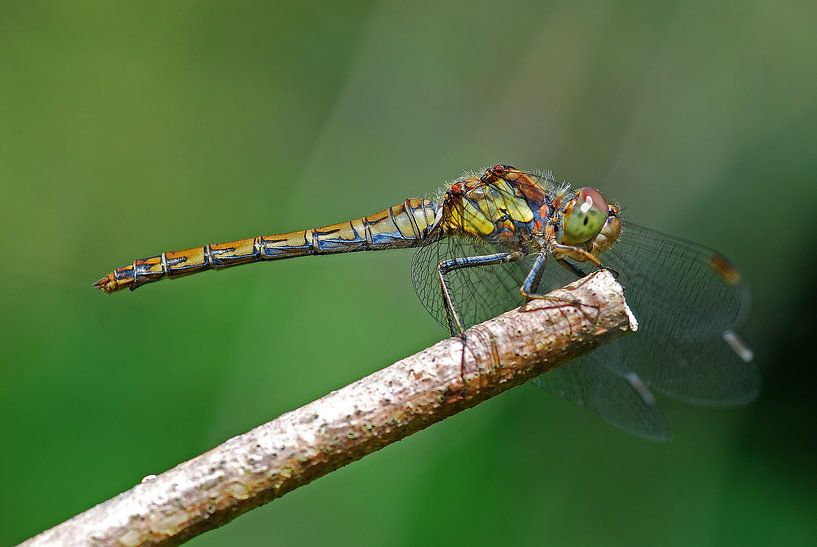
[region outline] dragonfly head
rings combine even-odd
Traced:
[[[583,187],[578,190],[572,199],[568,201],[564,209],[563,222],[563,229],[561,243],[569,245],[576,245],[590,242],[600,234],[605,227],[609,219],[618,217],[610,217],[610,207],[599,191],[591,187]]]

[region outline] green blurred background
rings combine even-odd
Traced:
[[[674,441],[658,445],[620,432],[584,410],[525,385],[366,458],[191,542],[195,545],[497,545],[800,545],[817,538],[817,446],[813,331],[817,301],[814,218],[817,207],[817,12],[812,2],[521,2],[515,4],[441,1],[409,7],[400,2],[139,2],[0,2],[0,253],[0,344],[0,545],[18,542],[262,422],[364,376],[445,336],[416,300],[409,277],[410,251],[311,258],[211,273],[115,296],[98,295],[90,284],[117,265],[165,250],[331,223],[429,193],[462,172],[499,162],[548,170],[577,184],[595,184],[625,205],[630,219],[719,248],[741,266],[753,287],[753,312],[742,334],[756,349],[766,380],[760,400],[744,409],[714,410],[663,402],[674,429]]]

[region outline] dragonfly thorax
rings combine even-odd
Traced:
[[[548,219],[548,204],[547,191],[527,173],[506,165],[497,165],[486,170],[479,176],[466,177],[455,181],[441,197],[441,210],[439,214],[439,228],[446,235],[461,235],[489,240],[512,246],[520,246],[528,242],[532,236]]]

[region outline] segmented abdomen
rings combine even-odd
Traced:
[[[101,290],[108,293],[128,288],[132,290],[144,284],[167,278],[173,278],[208,270],[267,260],[273,260],[317,254],[324,254],[411,247],[421,245],[428,237],[435,220],[437,205],[434,200],[414,198],[371,215],[327,226],[282,234],[253,237],[230,242],[210,244],[185,250],[165,252],[159,255],[136,260],[131,264],[118,268],[94,284]]]

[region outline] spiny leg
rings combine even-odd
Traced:
[[[520,289],[521,295],[528,301],[536,298],[535,291],[537,290],[543,274],[547,260],[548,253],[544,251],[538,255],[533,264]]]
[[[575,275],[580,279],[585,277],[589,274],[586,273],[576,265],[563,258],[557,258],[556,262],[566,270],[571,273]],[[614,278],[618,279],[619,273],[615,270],[603,265],[596,271],[605,270],[612,274]]]
[[[588,274],[586,273],[576,265],[563,258],[557,258],[556,260],[558,264],[569,272],[575,275],[579,279],[586,277]],[[606,270],[611,272],[616,278],[618,275],[618,273],[611,269],[602,266],[600,269]]]
[[[576,277],[580,279],[586,275],[582,270],[575,265],[562,258],[555,259],[559,265],[571,273],[577,276]]]
[[[618,272],[603,265],[597,257],[585,249],[576,246],[551,243],[551,247],[555,251],[564,253],[568,252],[581,255],[585,261],[591,262],[600,270],[608,270],[616,279],[620,276]],[[556,261],[563,267],[580,277],[587,275],[580,269],[560,256]]]
[[[465,383],[465,355],[466,341],[465,330],[451,294],[446,275],[454,271],[466,268],[503,264],[517,260],[523,257],[522,252],[514,252],[510,253],[497,253],[489,255],[470,257],[463,257],[445,260],[438,264],[439,278],[443,300],[446,309],[447,321],[451,335],[459,337],[462,341],[463,347],[461,359],[460,375],[463,386]]]
[[[528,302],[532,300],[547,300],[555,303],[557,308],[568,307],[576,307],[580,309],[587,305],[579,301],[546,295],[537,294],[536,291],[541,280],[546,264],[549,251],[543,250],[537,257],[533,264],[520,289],[520,293],[525,299]],[[556,259],[559,264],[578,276],[583,277],[584,273],[579,269],[573,265],[562,259]]]
[[[598,258],[583,248],[577,246],[560,244],[555,242],[550,242],[551,249],[556,255],[574,253],[572,254],[582,256],[584,260],[592,262],[597,268],[602,268],[602,265]]]
[[[497,253],[488,255],[469,257],[462,257],[441,261],[438,266],[439,276],[443,300],[446,310],[449,328],[451,335],[463,337],[465,331],[451,294],[447,279],[447,274],[456,270],[472,267],[495,265],[511,262],[522,258],[522,253],[518,252],[513,252],[509,253]]]

